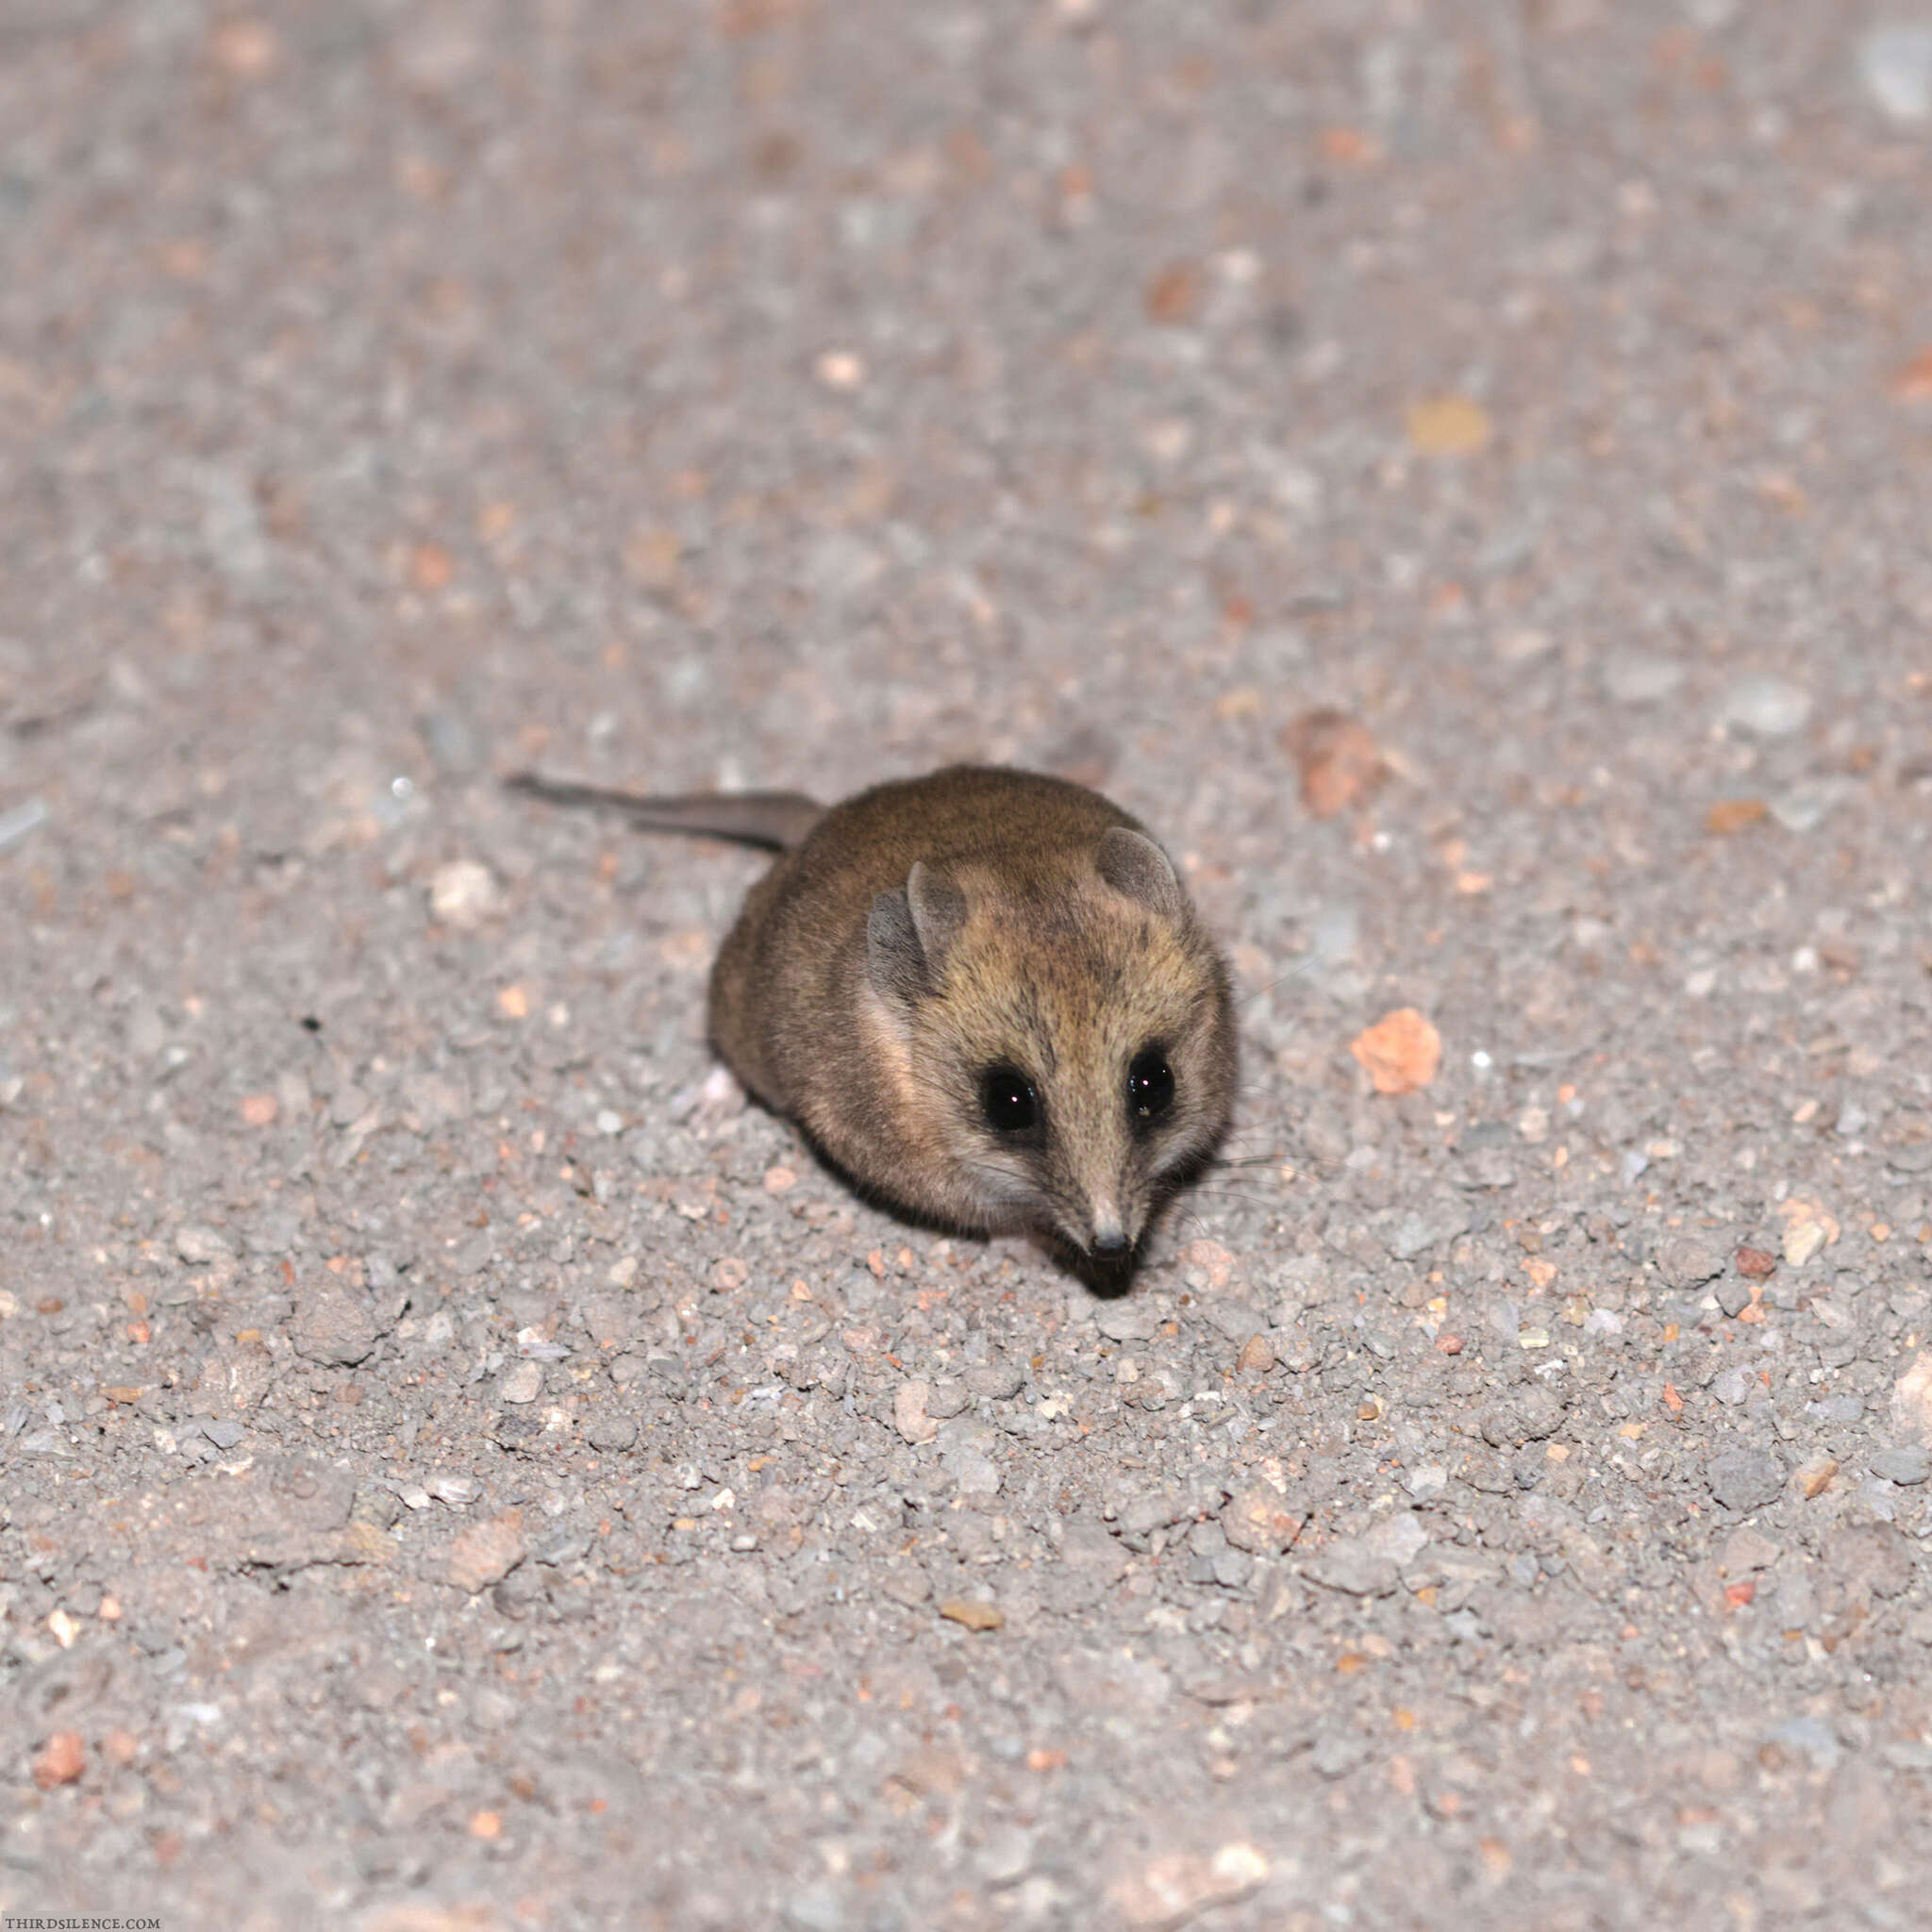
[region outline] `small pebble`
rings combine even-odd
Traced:
[[[82,1738],[74,1731],[54,1732],[35,1759],[33,1766],[33,1781],[40,1790],[48,1790],[78,1780],[86,1768],[86,1755]]]
[[[1829,1487],[1840,1468],[1836,1459],[1826,1455],[1820,1455],[1807,1459],[1795,1473],[1795,1478],[1802,1492],[1807,1499],[1815,1498]]]
[[[842,1891],[828,1880],[822,1880],[805,1887],[789,1898],[783,1907],[784,1923],[791,1932],[843,1932],[855,1923],[845,1905]]]
[[[1829,1724],[1817,1716],[1804,1715],[1787,1720],[1769,1732],[1766,1741],[1804,1755],[1816,1771],[1827,1774],[1837,1767],[1842,1753],[1839,1739]]]
[[[1770,802],[1771,815],[1784,829],[1797,836],[1803,836],[1816,830],[1829,814],[1840,797],[1840,788],[1836,782],[1825,780],[1806,780],[1780,793]]]
[[[1274,1368],[1275,1361],[1274,1347],[1265,1334],[1256,1333],[1242,1346],[1238,1361],[1238,1368],[1243,1374],[1264,1375]]]
[[[1893,1425],[1903,1437],[1922,1444],[1932,1445],[1932,1350],[1921,1350],[1905,1372],[1894,1383],[1890,1400],[1890,1410]]]
[[[639,1425],[635,1418],[627,1415],[601,1415],[590,1424],[587,1437],[590,1446],[600,1453],[615,1453],[627,1450],[635,1444],[639,1432]]]
[[[45,802],[36,796],[0,813],[0,852],[19,841],[45,822],[48,815]]]
[[[1431,1540],[1429,1531],[1421,1518],[1411,1512],[1399,1510],[1368,1531],[1358,1540],[1365,1548],[1404,1569],[1410,1565]]]
[[[1421,1466],[1409,1472],[1404,1480],[1404,1489],[1418,1503],[1433,1500],[1447,1491],[1448,1473],[1444,1464],[1429,1463]]]
[[[1870,99],[1889,120],[1908,125],[1932,118],[1932,24],[1898,23],[1876,25],[1858,40],[1856,55],[1857,73]]]
[[[982,1881],[996,1889],[1010,1887],[1025,1875],[1033,1865],[1035,1833],[1016,1825],[1003,1825],[990,1832],[976,1860],[977,1873]]]
[[[996,1401],[1008,1401],[1019,1393],[1024,1382],[1021,1371],[1005,1358],[970,1367],[965,1375],[966,1387],[973,1396]]]
[[[1268,1879],[1271,1869],[1267,1857],[1252,1844],[1237,1841],[1221,1846],[1209,1857],[1193,1853],[1172,1853],[1158,1857],[1116,1880],[1108,1889],[1108,1897],[1131,1932],[1164,1932],[1187,1924],[1211,1908],[1242,1900]]]
[[[1856,1423],[1863,1417],[1865,1407],[1862,1398],[1851,1393],[1827,1397],[1806,1404],[1806,1413],[1822,1422],[1834,1424],[1847,1424]]]
[[[1684,1237],[1674,1237],[1660,1244],[1655,1258],[1657,1271],[1672,1288],[1684,1291],[1699,1287],[1722,1274],[1724,1269],[1724,1256],[1709,1243]]]
[[[1778,1458],[1765,1451],[1733,1447],[1717,1453],[1706,1466],[1706,1480],[1715,1499],[1725,1507],[1741,1514],[1770,1506],[1781,1495],[1786,1478],[1784,1468]]]
[[[1158,1311],[1145,1296],[1126,1296],[1103,1305],[1095,1322],[1102,1335],[1117,1342],[1146,1341],[1157,1333],[1159,1324]]]
[[[332,1276],[304,1296],[296,1310],[292,1337],[295,1354],[324,1366],[354,1367],[374,1352],[378,1337],[366,1303],[334,1282]]]
[[[887,1569],[878,1586],[884,1595],[908,1608],[916,1608],[930,1599],[932,1592],[930,1581],[924,1571],[911,1564],[899,1564]]]
[[[1685,680],[1685,667],[1667,658],[1634,651],[1614,653],[1602,666],[1601,676],[1605,692],[1615,702],[1635,707],[1657,703],[1674,693]]]
[[[1769,1569],[1782,1554],[1781,1548],[1752,1526],[1744,1525],[1735,1531],[1725,1542],[1722,1561],[1725,1574],[1734,1578]]]
[[[993,1604],[983,1599],[951,1598],[939,1605],[939,1616],[976,1632],[990,1632],[1001,1629],[1006,1624],[1005,1614]]]
[[[1761,738],[1781,738],[1800,731],[1809,718],[1813,703],[1808,693],[1790,681],[1763,674],[1750,674],[1739,679],[1725,694],[1721,712],[1723,723]]]
[[[1312,1581],[1337,1591],[1361,1597],[1392,1595],[1399,1578],[1395,1562],[1371,1546],[1365,1538],[1341,1540],[1317,1552],[1304,1567],[1304,1574]]]
[[[534,1402],[541,1391],[542,1374],[541,1364],[532,1358],[522,1361],[502,1379],[498,1389],[499,1398],[506,1403],[524,1405]]]
[[[499,908],[499,893],[491,870],[476,860],[456,860],[440,867],[431,878],[429,894],[431,912],[440,923],[458,931],[473,930],[490,919]]]
[[[942,1456],[942,1465],[957,1484],[961,1496],[991,1496],[999,1491],[1002,1482],[1000,1470],[985,1453],[972,1446],[965,1446]]]
[[[860,386],[865,379],[866,366],[861,357],[847,350],[827,350],[820,355],[815,363],[815,372],[820,381],[828,388],[838,391],[851,391]]]
[[[900,1435],[908,1444],[920,1445],[931,1442],[939,1435],[939,1425],[928,1414],[926,1404],[930,1393],[930,1385],[923,1380],[912,1380],[904,1384],[895,1391],[893,1399],[893,1421]]]
[[[505,1577],[523,1561],[525,1553],[522,1510],[512,1509],[463,1530],[450,1548],[447,1569],[449,1582],[473,1596]]]
[[[1874,1474],[1900,1486],[1915,1486],[1924,1483],[1932,1474],[1932,1451],[1923,1445],[1912,1444],[1877,1451],[1870,1458],[1870,1468]]]
[[[962,1377],[941,1378],[931,1384],[924,1403],[926,1415],[941,1421],[949,1420],[962,1413],[971,1405],[971,1395]]]
[[[191,1265],[206,1265],[233,1255],[233,1248],[225,1237],[214,1229],[196,1224],[187,1224],[177,1229],[175,1237],[175,1252],[180,1258]]]
[[[1752,1293],[1748,1282],[1733,1277],[1721,1281],[1714,1292],[1722,1311],[1728,1317],[1736,1317],[1751,1305]]]
[[[1227,1542],[1237,1549],[1255,1554],[1279,1554],[1291,1546],[1300,1533],[1305,1518],[1301,1513],[1287,1508],[1281,1496],[1269,1485],[1262,1482],[1240,1491],[1224,1507],[1219,1519]]]
[[[1368,1755],[1367,1740],[1357,1732],[1337,1726],[1327,1726],[1318,1734],[1309,1752],[1309,1765],[1319,1775],[1332,1781],[1347,1774],[1357,1767]]]
[[[1786,1231],[1783,1242],[1783,1257],[1786,1263],[1793,1268],[1805,1265],[1825,1245],[1828,1230],[1817,1220],[1795,1219]]]

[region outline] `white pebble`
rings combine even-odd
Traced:
[[[1897,122],[1922,122],[1932,116],[1932,25],[1896,24],[1875,27],[1861,38],[1857,48],[1857,67],[1869,96],[1887,117]]]
[[[439,868],[431,879],[430,905],[437,921],[459,930],[472,930],[492,915],[498,905],[497,886],[489,869],[476,860],[454,860]]]

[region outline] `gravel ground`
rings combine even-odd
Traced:
[[[988,3],[312,0],[251,16],[184,0],[7,0],[0,58],[0,1908],[214,1926],[853,1928],[1914,1926],[1932,1881],[1932,574],[1924,489],[1932,445],[1932,13],[1817,0]],[[1024,1242],[936,1239],[857,1204],[707,1058],[703,974],[758,859],[524,805],[495,782],[521,764],[636,787],[792,785],[828,795],[960,757],[1024,761],[1097,781],[1171,841],[1244,992],[1242,1100],[1225,1164],[1168,1217],[1131,1296],[1099,1302]],[[1403,1008],[1421,1015],[1392,1067],[1355,1041]]]

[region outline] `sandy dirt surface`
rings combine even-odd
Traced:
[[[187,1927],[1089,1929],[1914,1927],[1932,1885],[1932,10],[1795,0],[317,0],[249,13],[191,0],[9,0],[0,11],[0,1909]],[[758,858],[534,807],[497,783],[519,766],[635,787],[794,786],[827,796],[957,758],[1022,761],[1097,782],[1170,841],[1242,991],[1243,1098],[1224,1163],[1167,1218],[1132,1296],[1102,1303],[1024,1241],[937,1238],[858,1204],[707,1055],[703,974]]]

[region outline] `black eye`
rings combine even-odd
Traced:
[[[1130,1116],[1137,1126],[1152,1123],[1169,1109],[1174,1098],[1174,1078],[1163,1049],[1150,1046],[1136,1057],[1128,1071],[1127,1095]]]
[[[985,1120],[998,1133],[1016,1136],[1036,1126],[1040,1118],[1040,1105],[1030,1080],[1017,1069],[1008,1064],[988,1069],[980,1080],[980,1103]]]

